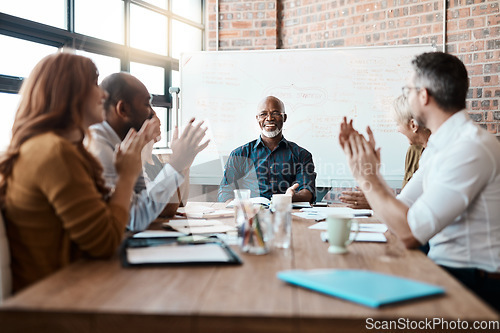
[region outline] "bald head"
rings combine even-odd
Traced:
[[[155,115],[150,103],[151,96],[142,82],[135,77],[127,73],[121,72],[112,74],[105,78],[101,84],[101,88],[108,92],[108,97],[104,103],[104,107],[106,112],[105,118],[108,123],[123,140],[128,131],[132,128],[139,131],[145,120],[150,119]]]
[[[101,84],[101,88],[107,91],[109,95],[104,104],[105,110],[107,114],[120,100],[130,103],[138,91],[137,87],[141,88],[145,86],[136,78],[130,74],[123,72],[118,72],[120,73],[115,73],[108,76],[103,80]]]
[[[285,108],[284,104],[281,100],[274,96],[267,96],[259,102],[257,110],[258,113],[266,109],[266,105],[273,104],[280,108],[279,112],[280,111],[283,113],[285,113]]]

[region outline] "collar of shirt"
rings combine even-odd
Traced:
[[[264,143],[261,136],[259,135],[258,139],[257,139],[255,144],[253,148],[255,150],[260,147],[265,147],[267,148]],[[282,146],[287,147],[288,145],[288,141],[282,135],[282,138],[278,144],[277,148],[278,147]]]
[[[461,128],[463,124],[469,121],[468,115],[465,110],[457,112],[449,118],[439,127],[437,131],[430,136],[428,142],[428,148],[439,149],[446,146],[451,142],[455,142],[456,130],[457,128]]]
[[[102,136],[114,147],[122,141],[112,127],[106,122],[108,121],[104,121],[100,123],[92,126],[91,129],[97,133],[98,134]]]

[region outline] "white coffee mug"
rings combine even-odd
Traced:
[[[359,226],[357,222],[353,220],[353,216],[341,215],[329,215],[327,218],[327,225],[328,241],[330,245],[328,249],[328,253],[341,254],[348,252],[347,247],[356,237],[359,230]],[[355,227],[355,233],[351,238],[351,227],[354,223]]]

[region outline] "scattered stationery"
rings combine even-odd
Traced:
[[[270,200],[264,197],[256,197],[248,199],[253,203],[251,204],[255,205],[259,205],[268,206],[270,205]],[[226,207],[227,208],[233,208],[235,204],[235,200],[233,200],[227,204]]]
[[[429,296],[442,294],[446,291],[441,287],[409,279],[391,275],[361,270],[322,269],[308,271],[298,270],[281,271],[277,275],[278,278],[289,283],[329,295],[371,307],[378,307],[389,304]]]
[[[387,240],[384,234],[383,233],[365,232],[358,232],[358,233],[354,239],[354,241],[359,242],[387,242]],[[328,233],[326,232],[321,232],[320,236],[322,240],[322,241],[327,242],[328,240]],[[351,231],[351,235],[353,234]]]
[[[242,264],[240,258],[222,241],[217,238],[195,236],[189,237],[151,238],[129,238],[125,240],[120,251],[122,265],[126,267],[132,266],[171,265],[214,264]]]
[[[179,219],[175,220],[171,220],[162,224],[165,226],[186,234],[203,234],[224,233],[230,231],[234,231],[236,227],[225,225],[221,221],[217,220],[193,219]]]

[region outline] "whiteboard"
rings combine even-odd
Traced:
[[[274,95],[284,102],[288,118],[284,125],[283,135],[288,139],[312,152],[317,174],[317,186],[331,186],[334,182],[352,179],[345,156],[338,143],[339,124],[344,116],[354,119],[355,128],[364,132],[367,125],[371,126],[378,146],[382,147],[382,173],[388,181],[400,186],[404,172],[404,161],[408,143],[407,139],[396,130],[396,124],[391,115],[392,101],[401,94],[401,89],[411,72],[411,60],[418,54],[435,51],[431,45],[397,46],[350,48],[249,51],[208,51],[182,54],[180,66],[181,83],[180,96],[181,122],[184,123],[193,116],[206,122],[211,143],[195,160],[191,169],[191,183],[220,184],[224,164],[233,149],[257,138],[260,132],[255,116],[259,102],[266,96]]]

